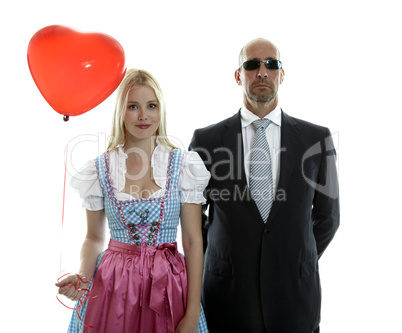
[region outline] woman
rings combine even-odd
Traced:
[[[80,192],[87,214],[87,234],[81,250],[81,262],[79,274],[68,276],[58,282],[59,293],[75,301],[84,295],[86,288],[93,286],[94,290],[78,313],[74,312],[68,332],[198,332],[207,332],[205,318],[200,305],[200,300],[203,260],[201,225],[201,205],[205,200],[202,193],[208,182],[210,176],[199,156],[193,152],[185,152],[175,148],[166,137],[166,118],[164,101],[159,84],[151,74],[143,70],[130,69],[126,74],[118,90],[110,143],[106,153],[87,163],[82,170],[71,182],[72,186]],[[181,222],[183,247],[186,260],[177,252],[176,237],[179,218]],[[105,239],[105,216],[107,217],[111,238],[108,249],[102,253]],[[93,283],[84,282],[94,275]]]

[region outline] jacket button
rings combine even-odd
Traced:
[[[270,230],[269,229],[265,229],[264,232],[265,235],[269,235],[270,234]]]

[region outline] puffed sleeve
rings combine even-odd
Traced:
[[[94,160],[91,160],[86,163],[83,166],[70,180],[70,186],[78,192],[83,201],[82,207],[86,209],[92,211],[96,211],[104,209],[103,195]]]
[[[208,184],[210,177],[210,175],[198,153],[193,151],[187,151],[184,156],[182,171],[180,179],[181,197],[181,202],[184,203],[204,204],[207,201],[204,197],[203,192]]]

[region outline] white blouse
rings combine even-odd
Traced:
[[[179,181],[179,186],[181,193],[181,202],[198,204],[207,202],[202,194],[210,179],[210,175],[197,152],[189,151],[184,153],[182,168]],[[70,185],[79,192],[80,196],[83,200],[83,208],[92,211],[100,210],[104,208],[103,195],[94,160],[90,160],[71,178]],[[123,152],[123,146],[109,152],[110,172],[114,193],[117,200],[122,201],[136,199],[129,194],[121,192],[124,189],[127,169],[126,166],[126,160],[129,156]],[[151,165],[155,182],[161,189],[153,193],[150,197],[159,197],[163,196],[166,188],[166,181],[169,153],[170,152],[159,143],[152,154]]]

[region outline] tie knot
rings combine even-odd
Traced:
[[[263,130],[264,130],[268,127],[271,122],[269,119],[263,118],[264,119],[259,119],[252,122],[252,124],[257,130],[261,128]]]

